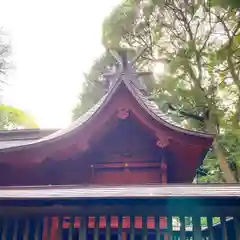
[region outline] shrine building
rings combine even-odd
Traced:
[[[105,239],[109,240],[120,239],[151,239],[193,239],[210,239],[212,223],[205,229],[201,229],[199,217],[219,216],[215,206],[221,203],[223,218],[219,217],[224,224],[227,217],[234,217],[234,213],[239,213],[238,203],[235,197],[239,195],[240,188],[231,186],[227,194],[222,185],[217,186],[192,184],[196,174],[196,169],[200,167],[213,141],[213,135],[185,129],[170,118],[166,113],[162,112],[154,102],[149,99],[144,85],[132,62],[125,55],[121,55],[118,67],[114,73],[106,76],[108,87],[105,94],[95,106],[65,129],[56,130],[52,129],[46,130],[37,129],[4,131],[0,131],[0,207],[1,239],[42,239],[46,240],[69,239]],[[184,217],[193,216],[193,228],[188,234]],[[174,222],[174,216],[179,216],[180,225],[175,230],[172,226]],[[232,202],[230,211],[226,202],[227,196],[232,198],[227,200]]]

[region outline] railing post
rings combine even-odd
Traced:
[[[18,238],[18,231],[19,225],[18,227],[19,223],[19,219],[16,218],[14,221],[14,225],[13,236],[13,240],[17,240]]]
[[[198,216],[193,216],[193,232],[194,240],[202,240],[201,226],[200,217]]]
[[[238,218],[236,217],[234,217],[233,221],[234,219],[234,227],[236,240],[240,240],[240,223]]]
[[[135,216],[130,216],[130,240],[135,240]]]
[[[208,235],[209,240],[214,240],[213,224],[213,217],[211,216],[210,218],[208,215],[207,219],[207,223],[208,231],[209,237]]]
[[[106,240],[110,240],[111,238],[111,217],[110,216],[106,216]]]
[[[222,238],[223,240],[227,240],[228,238],[227,233],[226,218],[227,217],[220,217],[221,227],[221,232]]]
[[[28,240],[29,238],[29,233],[30,223],[30,219],[25,219],[25,224],[24,237],[23,238],[24,240]]]
[[[1,239],[3,240],[7,240],[7,235],[8,223],[8,219],[4,218],[3,219],[3,225],[2,232],[1,236],[2,234]]]
[[[73,230],[75,218],[74,216],[71,216],[69,220],[69,224],[68,235],[68,240],[72,240],[73,232]]]
[[[34,240],[39,240],[40,238],[41,224],[42,219],[40,218],[36,218],[34,222],[35,223],[34,226],[35,224],[34,235]]]
[[[122,226],[123,218],[124,217],[120,216],[118,218],[118,240],[122,240],[122,230],[123,232]]]
[[[185,240],[186,236],[185,229],[185,217],[184,216],[180,216],[180,240]]]
[[[168,236],[168,240],[173,240],[173,230],[172,227],[173,229],[172,222],[172,216],[169,216],[168,214],[167,218],[167,222]]]
[[[94,223],[94,240],[98,240],[99,238],[99,223],[100,219],[99,216],[96,216],[94,220],[95,220]]]
[[[160,222],[159,218],[161,218],[159,216],[155,216],[155,222],[156,236],[156,240],[160,240]]]
[[[79,233],[78,238],[80,240],[86,240],[87,238],[87,233],[88,221],[88,217],[86,216],[82,216],[84,217],[80,217]]]
[[[142,216],[142,234],[143,238],[141,239],[146,240],[147,240],[148,236],[147,221],[148,218],[146,216]]]
[[[57,234],[58,240],[62,240],[62,236],[63,232],[62,232],[63,218],[64,217],[60,216],[58,218],[58,230]]]
[[[51,231],[52,223],[52,219],[49,215],[49,217],[46,217],[45,223],[46,231],[46,240],[50,240],[51,236]]]

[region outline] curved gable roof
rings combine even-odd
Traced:
[[[122,83],[125,85],[131,94],[141,107],[154,119],[162,125],[172,130],[192,136],[194,136],[211,140],[213,139],[213,135],[207,134],[203,132],[194,131],[185,129],[179,124],[173,121],[167,114],[162,112],[159,108],[154,102],[149,100],[138,88],[135,83],[137,78],[136,73],[132,72],[120,72],[116,80],[112,85],[108,92],[100,99],[98,103],[93,106],[90,110],[80,117],[75,121],[68,127],[57,131],[53,133],[39,139],[30,141],[22,141],[15,142],[11,145],[10,143],[6,144],[0,144],[0,151],[8,151],[26,148],[52,142],[70,135],[78,129],[84,128],[87,123],[93,118],[97,116],[108,102],[111,101],[112,97]]]
[[[137,88],[131,83],[125,83],[124,78],[120,78],[116,83],[116,85],[111,88],[109,92],[102,97],[99,102],[83,115],[75,121],[68,127],[64,129],[61,129],[53,133],[41,138],[36,140],[20,141],[7,141],[0,143],[0,151],[15,149],[21,147],[25,148],[34,145],[34,146],[39,144],[48,143],[70,134],[72,132],[76,131],[76,129],[83,128],[85,124],[98,114],[106,104],[110,101],[112,96],[115,92],[120,83],[123,82],[136,100],[148,113],[150,115],[161,124],[173,130],[190,135],[197,136],[205,138],[212,139],[213,137],[212,135],[201,132],[194,131],[185,129],[179,124],[175,122],[166,114],[161,111],[155,103],[151,101]]]

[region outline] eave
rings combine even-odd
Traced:
[[[113,186],[91,185],[87,186],[77,185],[46,186],[41,186],[5,187],[1,187],[0,192],[0,200],[24,200],[30,199],[34,200],[43,199],[108,199],[129,199],[133,198],[144,199],[150,199],[185,198],[226,198],[230,197],[239,199],[240,195],[240,188],[239,184],[169,184],[165,185],[129,185]]]
[[[58,131],[60,129],[16,129],[12,130],[1,130],[0,133],[0,141],[6,141],[23,140],[36,140],[44,137]]]

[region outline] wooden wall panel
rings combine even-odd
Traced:
[[[160,168],[118,168],[116,169],[112,168],[108,169],[104,168],[106,169],[95,169],[94,174],[92,178],[92,183],[97,184],[113,184],[111,185],[118,184],[140,184],[161,183],[161,173]]]

